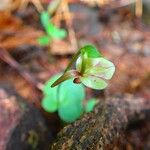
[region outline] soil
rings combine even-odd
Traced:
[[[150,64],[149,66],[150,58],[150,27],[147,22],[135,17],[132,8],[129,6],[113,8],[103,7],[98,7],[96,6],[92,7],[86,4],[72,1],[69,6],[72,17],[71,26],[75,34],[75,39],[77,43],[76,47],[80,47],[87,43],[92,43],[109,59],[116,65],[116,72],[113,78],[109,83],[109,87],[101,92],[95,90],[87,89],[87,98],[96,97],[103,101],[109,97],[118,96],[122,96],[126,94],[129,94],[147,99],[150,99]],[[37,38],[44,34],[44,31],[40,23],[38,14],[36,9],[32,4],[23,11],[19,11],[17,10],[10,14],[9,12],[0,12],[0,19],[0,81],[12,84],[16,91],[30,104],[34,104],[39,109],[48,125],[49,129],[54,139],[56,135],[63,127],[62,123],[57,114],[48,114],[42,109],[40,103],[43,95],[39,85],[44,84],[51,76],[64,70],[73,54],[77,51],[71,44],[69,37],[62,41],[61,44],[57,44],[55,48],[57,52],[53,50],[51,46],[41,47],[37,42]],[[124,150],[148,150],[150,146],[150,120],[142,120],[134,124],[129,125],[124,136],[121,149]],[[64,19],[59,20],[60,24],[68,30],[68,26]],[[149,12],[150,11],[144,11],[144,20]],[[16,62],[21,67],[15,67]]]

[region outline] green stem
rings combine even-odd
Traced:
[[[81,68],[81,72],[80,72],[82,76],[84,74],[86,67],[86,57],[87,59],[86,53],[82,52],[84,53],[81,52],[81,57],[82,61]]]
[[[57,90],[57,103],[58,101],[57,105],[59,108],[60,102],[60,90],[61,84],[59,84]]]
[[[81,50],[79,50],[73,57],[67,67],[64,72],[65,73],[69,70],[72,65],[77,59],[79,56],[81,52]]]

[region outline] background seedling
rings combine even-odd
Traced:
[[[48,45],[52,40],[57,39],[62,39],[66,37],[67,33],[64,29],[60,29],[53,24],[50,19],[49,13],[45,11],[43,11],[40,15],[41,24],[42,24],[46,33],[47,34],[43,36],[38,39],[39,44],[43,46],[46,45]]]

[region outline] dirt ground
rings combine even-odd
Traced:
[[[53,17],[53,21],[58,25],[61,24],[62,27],[66,28],[69,34],[63,41],[54,41],[50,46],[42,47],[37,43],[37,38],[44,34],[42,27],[39,21],[39,16],[35,7],[31,5],[24,11],[14,11],[13,13],[5,12],[0,12],[0,82],[4,82],[11,83],[15,88],[18,93],[30,103],[35,105],[43,114],[50,128],[55,135],[62,127],[58,118],[57,115],[48,114],[41,108],[40,104],[42,97],[40,86],[44,84],[51,76],[64,70],[73,54],[78,50],[76,49],[87,43],[92,43],[108,58],[116,65],[116,71],[114,77],[109,83],[109,87],[103,91],[95,91],[87,89],[87,97],[95,96],[103,100],[108,97],[120,96],[128,94],[148,99],[150,99],[150,64],[150,26],[139,18],[136,18],[130,6],[112,8],[106,7],[93,7],[90,5],[72,1],[69,5],[69,14],[67,19],[62,21],[61,18]],[[122,144],[122,150],[148,150],[150,146],[150,121],[142,121],[129,125],[124,136]]]

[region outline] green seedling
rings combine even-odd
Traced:
[[[45,11],[41,13],[40,16],[41,23],[43,26],[46,33],[47,34],[43,36],[38,39],[39,44],[43,46],[48,45],[52,40],[57,39],[61,39],[65,38],[67,34],[65,30],[64,29],[60,29],[53,24],[50,19],[49,13]]]
[[[85,98],[85,88],[81,83],[80,85],[74,84],[72,79],[65,81],[60,85],[53,88],[50,87],[54,81],[60,77],[60,75],[56,75],[46,82],[44,88],[43,87],[43,92],[44,96],[42,100],[42,106],[46,112],[52,113],[58,111],[58,114],[63,121],[68,122],[73,122],[81,116],[84,112],[88,112],[92,111],[98,100],[94,99],[89,100],[85,106],[83,105]]]
[[[54,87],[64,81],[72,78],[74,79],[74,83],[81,83],[81,82],[88,87],[92,88],[93,89],[97,89],[101,90],[107,87],[108,83],[107,84],[107,80],[111,79],[115,71],[115,67],[114,64],[102,56],[102,54],[92,45],[87,45],[83,47],[82,47],[72,59],[67,67],[64,72],[62,76],[53,83],[51,87]],[[76,69],[70,69],[74,62],[75,64],[76,62]]]
[[[115,69],[115,68],[114,64],[102,56],[102,54],[92,45],[87,45],[83,47],[73,56],[73,57],[69,64],[62,75],[57,75],[53,77],[48,81],[46,83],[43,89],[44,99],[43,97],[42,103],[42,107],[48,112],[54,112],[58,111],[58,114],[63,121],[68,122],[72,122],[79,118],[85,112],[91,112],[97,103],[97,99],[92,99],[87,102],[85,106],[84,107],[83,102],[85,99],[85,88],[83,84],[93,89],[104,89],[108,85],[107,80],[111,79],[114,73]],[[74,62],[75,64],[76,62],[76,69],[70,69]],[[77,83],[79,84],[74,84]]]

